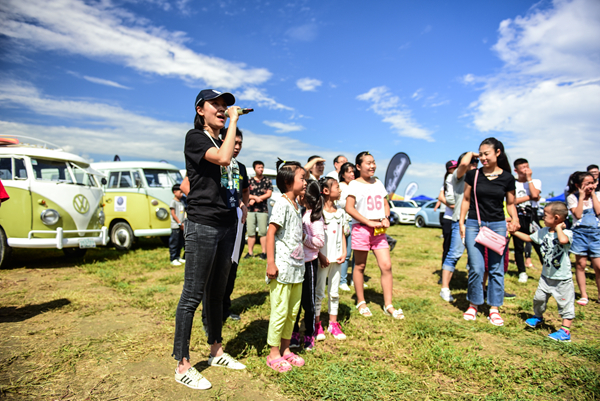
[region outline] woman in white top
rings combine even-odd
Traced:
[[[404,319],[402,309],[395,309],[392,302],[393,281],[389,248],[384,230],[390,226],[389,217],[389,205],[387,199],[387,192],[381,181],[374,177],[376,166],[373,156],[368,152],[360,152],[356,158],[356,167],[361,176],[350,182],[348,196],[346,202],[346,211],[352,218],[352,247],[356,261],[353,277],[357,299],[357,307],[361,315],[368,317],[372,315],[364,299],[364,273],[368,252],[372,250],[377,260],[381,273],[381,282],[384,299],[384,313],[398,319]]]

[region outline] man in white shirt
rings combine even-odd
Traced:
[[[341,155],[338,155],[338,156],[334,158],[333,162],[335,170],[327,174],[327,176],[335,179],[339,181],[339,173],[342,165],[348,162],[348,160],[345,156]]]
[[[519,231],[529,235],[531,234],[531,222],[538,222],[537,214],[538,206],[537,202],[541,196],[542,182],[538,179],[532,179],[532,172],[526,159],[519,158],[514,161],[515,172],[517,175],[515,195],[515,202],[521,227]],[[513,237],[515,260],[518,270],[520,283],[526,283],[528,279],[524,257],[524,242],[515,236]],[[541,262],[543,261],[538,244],[532,243],[532,245],[539,257]]]

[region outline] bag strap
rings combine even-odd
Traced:
[[[476,210],[478,221],[479,227],[481,227],[481,222],[477,199],[476,188],[477,181],[478,179],[479,169],[476,170],[474,185],[474,196],[475,200]]]

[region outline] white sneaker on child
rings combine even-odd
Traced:
[[[182,264],[183,263],[179,262],[180,261],[176,259],[170,262],[171,266],[181,266]]]
[[[221,355],[216,357],[210,356],[208,360],[208,366],[217,366],[231,368],[229,369],[241,370],[246,368],[246,366],[235,359],[228,354],[224,353]]]
[[[528,279],[528,276],[526,272],[521,272],[519,275],[518,283],[527,283]]]
[[[351,291],[351,288],[347,285],[349,284],[345,283],[339,286],[339,289],[345,291]]]
[[[453,296],[452,296],[450,291],[449,288],[442,288],[439,295],[444,301],[449,302],[453,302],[454,300]]]
[[[193,389],[205,390],[211,388],[211,383],[201,374],[193,367],[191,367],[184,373],[179,374],[176,368],[175,373],[175,380],[180,383],[185,385]]]

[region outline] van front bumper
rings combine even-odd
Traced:
[[[134,236],[137,237],[147,237],[158,236],[170,236],[172,231],[170,227],[166,229],[140,229],[134,230]]]
[[[7,245],[17,248],[55,248],[59,249],[75,247],[79,247],[82,240],[93,240],[95,244],[105,246],[109,241],[108,230],[105,226],[98,230],[64,230],[60,227],[55,230],[34,230],[30,231],[27,238],[7,238]],[[89,233],[97,233],[98,237],[64,237],[65,234],[87,234]],[[55,238],[34,238],[34,234],[54,234]]]

